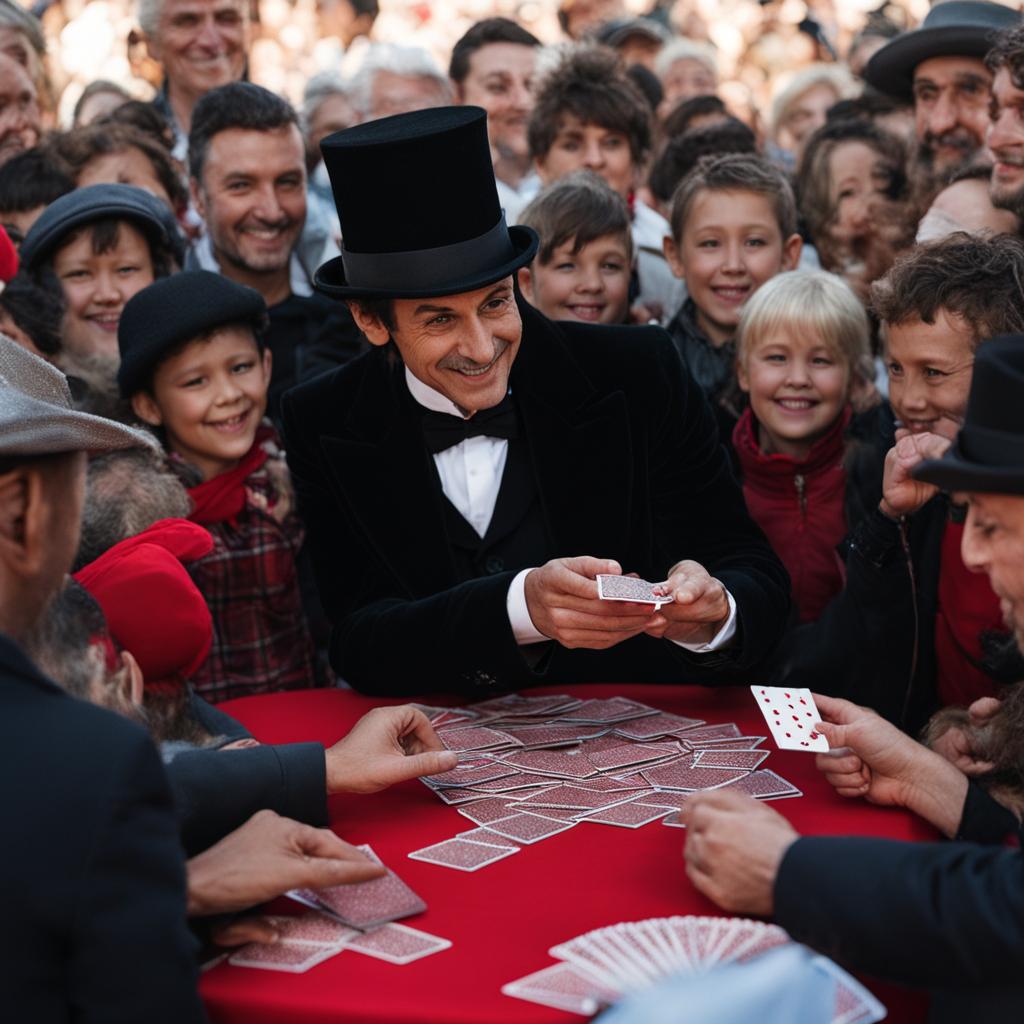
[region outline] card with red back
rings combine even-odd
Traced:
[[[766,721],[775,743],[780,749],[804,751],[827,752],[829,748],[827,740],[815,727],[821,720],[810,691],[805,688],[755,686],[750,687],[758,706]]]
[[[489,831],[481,826],[476,828],[458,833],[456,838],[488,845],[509,849],[520,849],[519,845],[513,841]]]
[[[682,819],[679,811],[675,811],[663,818],[661,823],[665,826],[679,828],[686,828],[686,826]]]
[[[490,845],[461,838],[452,838],[407,854],[412,859],[468,872],[472,872],[520,851],[516,847]]]
[[[740,790],[758,799],[766,800],[796,797],[803,796],[802,792],[785,779],[770,770],[763,769],[754,772],[730,784],[727,788]]]
[[[598,769],[604,771],[620,770],[677,755],[679,751],[675,744],[653,743],[639,743],[629,742],[610,749],[594,752],[588,752],[585,756]]]
[[[643,805],[637,802],[628,802],[586,814],[578,819],[582,822],[596,823],[629,828],[638,828],[665,816],[667,812],[665,808],[655,808]]]
[[[481,751],[500,748],[505,749],[521,746],[519,741],[509,734],[485,726],[471,725],[441,730],[438,735],[448,750],[459,752]]]
[[[487,830],[520,843],[529,845],[550,837],[575,826],[574,821],[565,823],[531,814],[519,814],[512,817],[486,825]]]
[[[601,984],[590,975],[567,963],[557,963],[504,986],[501,990],[503,994],[560,1010],[585,1016],[592,1016],[604,1006],[613,1004],[621,995],[621,991]]]
[[[701,741],[739,737],[742,733],[735,723],[721,723],[701,726],[676,732],[673,736],[693,746],[698,746]]]
[[[448,787],[466,787],[501,779],[514,774],[515,769],[501,762],[488,758],[476,758],[460,762],[454,769],[426,777],[431,788]]]
[[[252,943],[242,947],[228,958],[228,963],[237,966],[279,971],[291,973],[303,973],[320,963],[340,952],[340,948],[326,945],[320,945],[278,942],[271,944]]]
[[[600,792],[567,785],[542,790],[538,793],[517,802],[516,810],[525,810],[544,807],[549,808],[584,810],[594,810],[612,805],[632,798],[632,791],[616,792]]]
[[[585,739],[593,739],[603,735],[608,730],[605,725],[563,724],[540,724],[507,728],[508,733],[520,741],[525,749],[533,749],[552,748],[564,746],[573,746]]]
[[[746,775],[746,770],[734,769],[688,767],[677,765],[669,765],[645,769],[642,773],[655,788],[685,791],[720,788]]]
[[[535,808],[523,808],[521,813],[530,814],[551,820],[575,823],[577,814],[580,813],[578,809],[572,808],[556,808],[539,807]]]
[[[347,926],[324,914],[314,911],[294,916],[274,916],[270,918],[278,933],[279,942],[337,946],[341,947],[351,938],[360,933],[355,929]]]
[[[599,774],[597,770],[584,756],[565,753],[559,750],[535,750],[506,754],[502,758],[505,762],[532,773],[567,778],[585,778]]]
[[[702,768],[741,769],[754,770],[769,756],[769,751],[765,750],[702,749],[697,751],[694,761],[694,767]]]
[[[637,577],[622,575],[599,574],[596,578],[600,600],[623,601],[649,604],[653,604],[655,611],[671,599],[671,595],[655,594],[655,590],[660,584],[652,583]]]
[[[658,710],[636,701],[621,697],[595,698],[585,701],[571,711],[560,714],[560,722],[580,722],[588,724],[599,723],[613,723],[658,714]]]
[[[697,727],[704,724],[703,720],[688,718],[660,711],[658,714],[621,723],[615,726],[615,732],[622,736],[632,739],[641,740],[646,740],[668,735],[678,731]]]
[[[464,816],[477,825],[485,825],[490,822],[502,819],[517,813],[513,805],[515,801],[494,797],[475,801],[469,805],[458,808],[458,813]]]
[[[491,794],[514,793],[521,790],[533,789],[556,786],[560,784],[560,780],[554,777],[537,775],[512,769],[512,774],[501,778],[483,783],[475,784],[470,787],[473,792]]]
[[[400,924],[387,924],[368,933],[360,935],[349,943],[348,949],[397,964],[403,965],[451,947],[451,941]]]

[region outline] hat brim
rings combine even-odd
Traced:
[[[477,290],[504,278],[532,261],[539,245],[539,238],[532,229],[522,226],[508,227],[509,237],[516,254],[512,259],[498,266],[483,269],[476,273],[426,288],[415,289],[403,288],[400,281],[396,281],[395,286],[386,288],[372,288],[353,286],[346,283],[343,257],[336,257],[321,266],[314,275],[314,285],[317,290],[331,297],[340,299],[359,298],[424,298],[456,294]]]
[[[912,476],[916,479],[936,486],[946,492],[963,492],[1020,495],[1024,495],[1024,467],[1000,467],[988,466],[966,459],[954,444],[941,459],[924,461],[912,470]]]
[[[999,29],[989,26],[943,26],[914,30],[893,39],[875,53],[864,68],[864,77],[868,84],[884,94],[913,101],[913,77],[915,68],[924,61],[935,57],[950,56],[983,59],[992,46]]]

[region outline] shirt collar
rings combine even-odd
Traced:
[[[420,380],[405,365],[405,377],[407,385],[412,396],[418,404],[430,410],[456,416],[461,419],[465,418],[457,406],[445,396]]]
[[[310,297],[313,293],[309,279],[294,249],[289,260],[290,286],[292,294],[302,297]],[[200,268],[218,274],[223,273],[212,248],[212,242],[208,234],[203,234],[194,246],[195,256]]]

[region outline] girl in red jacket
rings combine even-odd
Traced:
[[[855,397],[861,405],[867,392],[872,394],[868,315],[849,287],[837,276],[816,270],[781,273],[762,286],[745,306],[736,334],[738,383],[750,400],[732,435],[748,507],[789,572],[800,622],[814,621],[843,584],[843,565],[836,549],[848,531],[846,508],[847,471],[843,463]]]

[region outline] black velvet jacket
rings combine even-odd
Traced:
[[[288,457],[305,523],[322,600],[332,624],[331,659],[335,669],[359,691],[394,694],[456,689],[468,694],[527,686],[590,681],[745,682],[755,674],[784,627],[789,607],[787,574],[750,517],[717,436],[713,418],[699,388],[685,374],[670,340],[661,328],[600,327],[551,322],[521,302],[524,336],[509,378],[542,504],[549,550],[505,572],[459,582],[445,525],[441,482],[422,435],[422,411],[408,392],[402,363],[388,346],[288,392],[282,406]],[[516,572],[551,557],[583,554],[612,558],[648,579],[660,580],[680,558],[694,558],[724,583],[738,603],[739,633],[726,652],[694,656],[667,641],[639,636],[606,651],[570,650],[551,642],[532,649],[529,665],[514,638],[506,610],[506,593]]]

